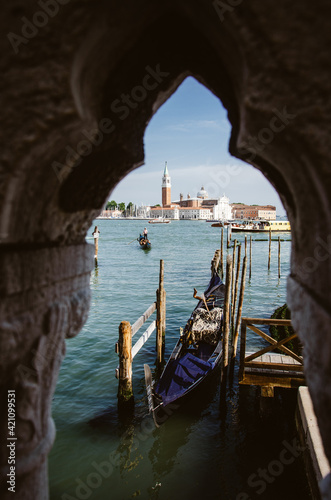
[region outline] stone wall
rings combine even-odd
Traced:
[[[143,138],[146,125],[157,110],[171,95],[187,75],[192,75],[220,98],[227,109],[232,130],[229,148],[231,153],[259,168],[277,190],[287,210],[292,228],[292,258],[288,294],[294,324],[304,344],[306,374],[327,457],[331,459],[331,338],[330,327],[331,294],[329,284],[331,279],[330,154],[330,38],[329,19],[331,8],[327,0],[293,2],[289,0],[276,2],[255,0],[186,0],[159,3],[148,0],[129,0],[124,3],[102,0],[14,0],[3,5],[1,19],[1,90],[0,245],[2,278],[0,289],[2,299],[0,333],[2,363],[1,398],[5,398],[9,386],[17,389],[21,440],[17,498],[47,498],[45,460],[54,438],[54,430],[50,417],[50,404],[63,351],[63,338],[77,333],[85,321],[89,294],[88,277],[94,253],[84,242],[85,234],[95,216],[99,213],[112,187],[129,172],[144,162]],[[324,498],[331,498],[326,486]],[[29,370],[22,375],[22,366]]]

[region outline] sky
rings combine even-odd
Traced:
[[[227,113],[219,99],[192,77],[188,77],[171,97],[163,105],[152,118],[146,130],[144,139],[145,157],[145,164],[124,178],[115,188],[109,196],[109,200],[114,200],[118,203],[123,202],[127,205],[130,201],[137,205],[153,205],[161,203],[161,182],[165,164],[167,162],[172,188],[172,201],[178,200],[181,192],[186,199],[188,193],[194,197],[203,185],[211,199],[226,195],[232,203],[258,204],[263,205],[269,204],[277,206],[277,215],[285,216],[285,211],[277,193],[267,179],[254,167],[231,156],[228,150],[231,128],[227,117]]]

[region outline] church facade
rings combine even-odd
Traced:
[[[185,199],[182,193],[177,201],[171,201],[171,180],[166,162],[162,180],[162,207],[152,207],[150,211],[150,218],[164,217],[169,219],[184,220],[203,220],[222,219],[226,220],[231,218],[231,207],[229,203],[229,199],[225,196],[215,199],[210,199],[206,190],[202,186],[195,197],[191,197],[189,193]]]

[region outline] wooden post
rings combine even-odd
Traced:
[[[94,238],[95,252],[94,259],[95,257],[95,265],[99,264],[98,263],[98,244],[100,231],[98,230],[98,226],[95,226],[95,228],[92,234]]]
[[[269,231],[269,248],[268,263],[268,270],[270,270],[271,254],[271,228]]]
[[[249,280],[251,280],[251,276],[252,264],[252,237],[250,234],[250,252],[249,269]]]
[[[281,247],[280,236],[278,236],[278,277],[280,280],[281,272]]]
[[[127,321],[121,321],[119,328],[119,340],[118,344],[119,350],[119,375],[118,398],[118,404],[122,405],[133,401],[132,376],[132,331],[131,324]]]
[[[245,354],[246,340],[247,326],[245,321],[243,319],[241,326],[241,334],[240,355],[240,361],[238,378],[240,383],[243,380],[244,376],[244,368]]]
[[[238,285],[240,272],[241,258],[241,244],[238,245],[237,266],[236,275],[234,292],[234,296],[232,306],[232,343],[235,329],[235,311],[237,298],[238,292]]]
[[[247,257],[245,256],[243,260],[243,267],[242,272],[240,292],[239,297],[237,314],[236,321],[235,331],[233,341],[233,345],[232,358],[236,357],[237,346],[240,326],[244,296],[245,284],[247,264]],[[245,349],[245,347],[242,348]],[[246,338],[245,341],[246,343]]]
[[[229,248],[230,244],[230,226],[228,223],[227,230],[227,248]]]
[[[220,274],[222,281],[224,276],[223,273],[223,241],[224,233],[224,229],[222,226],[221,231],[221,244],[220,261],[220,266],[221,266],[220,270]]]
[[[234,327],[234,323],[233,325],[234,319],[232,314],[233,312],[234,293],[235,283],[235,277],[236,259],[236,255],[237,239],[235,239],[234,242],[233,249],[232,268],[231,289],[231,307],[230,312],[231,332],[232,336],[233,335]]]
[[[226,271],[225,296],[224,301],[224,310],[223,315],[224,313],[223,330],[223,350],[222,365],[223,371],[228,365],[228,345],[229,341],[230,319],[230,310],[231,288],[232,264],[232,256],[227,254]]]
[[[163,286],[164,282],[164,261],[160,260],[159,288],[156,293],[157,311],[157,319],[156,326],[157,324],[156,340],[157,362],[159,365],[162,363],[164,354],[165,336],[166,320],[166,293]]]
[[[247,256],[247,235],[245,235],[245,256]]]

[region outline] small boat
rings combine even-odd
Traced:
[[[137,240],[139,244],[140,248],[146,250],[151,248],[151,244],[150,240],[146,238],[141,234],[140,235],[138,239],[137,237]]]
[[[167,224],[171,222],[169,219],[164,218],[160,216],[160,217],[153,219],[149,220],[149,223],[152,224],[156,224],[167,223]]]
[[[242,223],[232,224],[231,227],[232,232],[252,232],[256,233],[263,232],[291,232],[290,222],[285,220],[281,221],[270,221],[272,220],[264,221],[260,221],[247,221]]]
[[[198,304],[193,311],[184,329],[181,329],[180,337],[157,383],[153,385],[151,371],[148,365],[144,365],[146,386],[149,408],[153,415],[154,421],[157,427],[167,419],[182,400],[199,386],[215,369],[220,363],[222,356],[222,327],[225,287],[218,275],[214,273],[204,294],[200,298],[196,294],[196,288],[193,296],[199,300]]]

